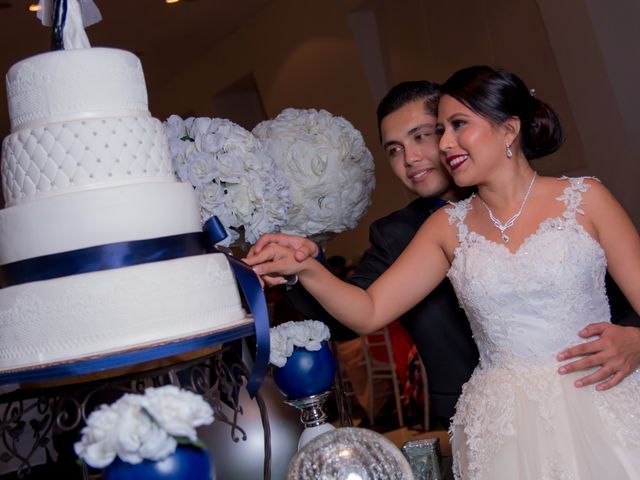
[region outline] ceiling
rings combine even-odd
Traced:
[[[256,14],[268,4],[271,0],[183,0],[174,4],[166,4],[164,0],[94,0],[102,14],[102,21],[87,28],[86,32],[92,45],[119,48],[131,51],[140,57],[143,64],[147,84],[157,84],[169,78],[172,70],[176,70],[189,61],[190,52],[215,43],[231,34],[249,18]],[[51,28],[42,26],[34,13],[28,11],[28,6],[38,0],[0,0],[0,73],[2,77],[14,63],[32,55],[45,52],[50,49]],[[0,96],[0,134],[3,138],[9,131],[9,127],[5,88],[3,80]]]

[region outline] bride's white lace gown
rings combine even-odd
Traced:
[[[471,199],[460,202],[448,209],[450,224],[457,226],[460,243],[448,275],[467,314],[480,352],[480,364],[463,389],[451,427],[455,478],[493,480],[607,480],[640,479],[640,375],[637,371],[611,390],[599,392],[592,386],[577,389],[572,383],[584,374],[559,375],[556,354],[566,347],[581,342],[576,333],[589,323],[609,321],[610,315],[604,284],[606,261],[602,248],[577,221],[582,195],[590,186],[581,178],[566,179],[567,187],[559,200],[567,207],[561,217],[546,219],[514,254],[504,245],[493,242],[469,230],[464,221]]]

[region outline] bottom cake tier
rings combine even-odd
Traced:
[[[246,324],[250,320],[243,308],[233,272],[224,254],[214,253],[76,275],[18,285],[0,290],[0,373],[13,370],[76,360],[109,353],[114,353]]]

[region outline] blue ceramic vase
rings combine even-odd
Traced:
[[[327,342],[322,342],[321,350],[315,351],[309,351],[302,347],[296,347],[284,366],[273,370],[273,378],[280,391],[289,399],[297,399],[323,393],[330,389],[334,382],[335,372],[335,360]]]
[[[174,454],[160,461],[145,460],[138,464],[131,464],[116,458],[104,471],[104,480],[215,480],[215,472],[212,467],[208,450],[191,445],[178,445]]]

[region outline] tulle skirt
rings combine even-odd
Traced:
[[[463,389],[450,430],[454,460],[454,472],[456,479],[473,480],[565,480],[640,479],[640,373],[634,373],[613,389],[601,392],[590,386],[579,389],[572,384],[586,373],[561,376],[557,372],[558,364],[553,362],[533,367],[526,365],[503,367],[478,368]]]

